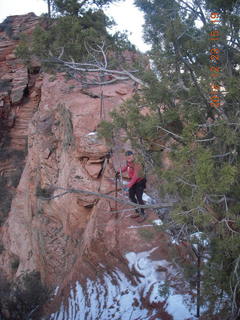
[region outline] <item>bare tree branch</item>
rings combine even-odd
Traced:
[[[221,158],[235,153],[235,150],[233,150],[233,151],[225,153],[226,154],[213,155],[212,158]]]
[[[205,139],[200,139],[194,140],[197,142],[201,142],[212,141],[216,139],[216,137],[211,137],[213,138]]]
[[[158,128],[174,136],[175,137],[176,137],[183,140],[183,137],[180,136],[162,127],[158,125],[157,128]]]
[[[133,209],[144,208],[156,209],[161,208],[171,207],[174,205],[171,203],[165,203],[153,205],[140,205],[133,202],[128,201],[111,196],[107,194],[85,190],[68,188],[59,187],[55,186],[57,187],[53,187],[53,190],[62,190],[65,192],[49,197],[38,197],[44,200],[52,200],[56,198],[58,198],[67,194],[75,193],[78,194],[94,195],[98,198],[104,198],[110,200],[116,201],[123,204],[132,206],[135,208]]]
[[[219,221],[219,223],[225,223],[228,229],[233,233],[235,233],[240,234],[240,232],[237,231],[233,229],[232,228],[229,224],[229,222],[233,222],[233,223],[236,221],[226,219],[225,217],[223,220]]]
[[[144,87],[148,87],[148,84],[132,74],[138,72],[138,70],[116,70],[108,68],[108,63],[105,45],[103,41],[101,45],[96,44],[96,49],[86,43],[84,43],[85,48],[90,56],[93,58],[93,61],[89,62],[80,63],[73,60],[69,61],[62,59],[64,52],[64,48],[61,48],[61,51],[58,57],[53,56],[52,52],[49,52],[51,58],[44,61],[46,62],[50,62],[62,65],[65,69],[69,69],[78,74],[85,73],[95,73],[103,80],[95,81],[85,81],[85,83],[72,74],[71,75],[76,79],[84,84],[101,85],[105,85],[112,84],[118,81],[123,81],[132,80],[137,83]],[[104,79],[104,77],[108,77],[110,79]]]
[[[196,184],[192,184],[187,182],[181,178],[179,177],[177,177],[177,181],[179,181],[194,188],[197,188],[197,185]]]
[[[64,53],[64,47],[62,47],[60,55],[59,54],[58,59],[61,59]]]

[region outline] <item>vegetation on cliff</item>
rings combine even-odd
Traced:
[[[75,0],[45,0],[48,4],[48,16],[51,17],[52,13],[55,14],[53,13],[64,15],[78,16],[85,13],[88,8],[93,5],[92,1],[88,0],[81,0],[83,1]],[[101,6],[106,5],[119,0],[98,0],[94,1],[94,6],[97,7],[103,7]]]
[[[112,114],[112,123],[103,122],[99,131],[108,138],[117,135],[120,129],[124,129],[134,148],[148,167],[159,176],[159,195],[171,194],[178,200],[173,209],[165,218],[165,230],[170,230],[176,239],[190,242],[195,259],[192,263],[191,272],[185,272],[186,277],[197,290],[197,313],[208,318],[216,315],[224,319],[237,319],[240,314],[240,217],[239,213],[240,169],[240,96],[238,88],[239,74],[239,1],[206,0],[197,1],[169,0],[135,0],[136,5],[145,13],[145,40],[153,46],[149,54],[152,61],[152,70],[144,73],[141,78],[146,84],[143,94],[137,95]],[[171,168],[162,171],[161,158],[163,149],[168,149],[172,163]],[[145,116],[141,113],[142,107],[147,107],[149,111]],[[196,232],[198,237],[192,237]]]
[[[124,59],[121,53],[124,50],[135,50],[133,45],[129,42],[125,34],[118,32],[111,36],[108,31],[115,23],[107,17],[101,7],[114,1],[96,1],[93,6],[89,6],[88,1],[80,1],[75,0],[71,1],[56,0],[50,2],[52,10],[55,14],[51,19],[43,16],[41,24],[34,30],[32,38],[27,37],[23,35],[19,45],[16,50],[17,56],[21,58],[28,64],[33,56],[37,56],[41,61],[44,67],[53,71],[68,70],[69,75],[73,75],[73,67],[69,68],[69,63],[74,63],[74,67],[80,67],[76,64],[81,63],[89,63],[93,66],[87,65],[88,69],[93,68],[96,63],[102,63],[104,59],[100,48],[104,48],[104,55],[109,57],[108,61],[109,63],[108,67],[113,68],[121,63],[124,67]]]

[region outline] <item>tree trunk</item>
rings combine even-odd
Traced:
[[[48,2],[48,17],[51,18],[51,0],[46,1]]]
[[[200,300],[201,292],[201,285],[200,287],[201,279],[201,257],[200,253],[197,257],[197,312],[196,317],[199,318],[200,316],[200,308],[201,304]],[[198,252],[199,254],[199,249]]]

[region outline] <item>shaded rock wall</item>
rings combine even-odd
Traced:
[[[26,170],[23,170],[25,166],[28,149],[28,125],[34,113],[37,109],[41,98],[41,77],[38,73],[34,74],[29,73],[27,67],[22,64],[16,57],[14,51],[17,45],[21,32],[31,33],[40,19],[32,13],[25,15],[8,17],[0,26],[0,143],[1,147],[0,154],[0,183],[1,187],[0,204],[0,241],[3,249],[0,258],[0,265],[10,278],[14,277],[20,261],[19,255],[9,250],[11,231],[7,234],[8,226],[7,218],[12,205],[16,207],[16,211],[25,210],[25,202],[19,198],[19,192],[21,193],[21,187],[26,179]],[[22,234],[25,221],[21,220],[20,215],[16,215],[15,226],[16,235]],[[28,246],[29,239],[25,233],[25,241],[19,244],[21,252],[21,247]],[[18,184],[20,191],[17,192]]]

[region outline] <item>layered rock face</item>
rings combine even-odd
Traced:
[[[44,319],[120,319],[130,319],[131,313],[134,319],[171,319],[171,311],[167,308],[166,299],[155,299],[159,294],[158,288],[162,281],[174,281],[174,296],[179,291],[187,293],[187,289],[179,280],[169,261],[169,249],[171,245],[169,237],[155,229],[150,220],[158,218],[149,211],[149,220],[144,228],[128,217],[132,211],[123,211],[120,215],[114,211],[127,208],[110,200],[99,197],[95,194],[72,193],[72,189],[99,193],[116,196],[114,170],[123,160],[123,153],[115,153],[109,158],[109,148],[95,133],[100,120],[109,119],[108,113],[118,107],[122,102],[131,97],[136,89],[132,80],[109,86],[84,88],[76,80],[67,80],[64,74],[50,75],[40,72],[37,64],[32,74],[18,61],[13,52],[18,40],[9,40],[4,31],[0,35],[1,90],[0,102],[2,127],[2,147],[7,156],[1,158],[1,177],[11,195],[9,208],[1,207],[5,212],[0,231],[2,249],[0,255],[0,269],[8,279],[13,280],[23,273],[35,270],[39,271],[43,282],[51,288],[58,288],[54,297],[46,308]],[[21,28],[29,33],[39,20],[33,13],[24,16],[12,17],[13,36]],[[69,309],[67,301],[72,286],[71,300],[75,307]],[[19,179],[12,184],[12,175],[18,169]],[[117,197],[128,200],[118,187]],[[106,314],[102,311],[110,307],[114,312]],[[130,302],[128,306],[124,303],[126,296]],[[129,311],[123,316],[122,307]],[[100,302],[95,305],[93,300]],[[79,307],[82,313],[78,315]]]
[[[16,191],[20,180],[25,163],[27,152],[28,125],[35,111],[37,110],[40,99],[41,89],[41,77],[38,73],[40,65],[35,65],[30,75],[28,68],[21,63],[16,57],[14,51],[18,43],[18,40],[22,32],[30,34],[39,22],[39,18],[32,13],[25,15],[8,17],[0,26],[0,125],[0,143],[1,147],[0,154],[0,184],[1,188],[0,203],[0,226],[1,230],[0,234],[2,251],[0,259],[2,268],[10,278],[14,277],[19,261],[18,255],[8,250],[9,243],[5,231],[8,227],[7,217],[11,207],[12,201],[16,195]],[[19,208],[23,208],[23,203],[18,203]],[[22,232],[20,228],[18,232]]]
[[[1,256],[1,265],[8,276],[13,276],[11,262],[13,258],[19,262],[14,278],[27,270],[40,270],[43,279],[49,284],[58,282],[70,271],[79,255],[90,242],[91,236],[89,230],[93,225],[92,212],[95,213],[100,199],[95,196],[69,194],[47,201],[43,198],[61,193],[61,189],[51,193],[51,187],[71,188],[80,189],[104,193],[111,193],[115,186],[112,180],[113,174],[111,163],[107,157],[109,150],[103,141],[99,141],[96,134],[96,127],[103,118],[107,118],[107,114],[125,99],[131,97],[134,87],[132,83],[125,83],[108,87],[91,89],[90,93],[74,80],[67,81],[63,75],[51,76],[42,73],[32,88],[28,88],[29,81],[28,74],[26,69],[26,90],[30,90],[24,98],[22,91],[21,105],[11,102],[11,112],[15,112],[15,122],[9,130],[11,141],[9,150],[26,148],[26,138],[28,152],[23,173],[11,206],[8,218],[2,228],[2,239],[4,250]],[[99,99],[103,95],[104,103]],[[4,170],[2,174],[6,175],[8,171]],[[17,79],[12,79],[13,84]]]

